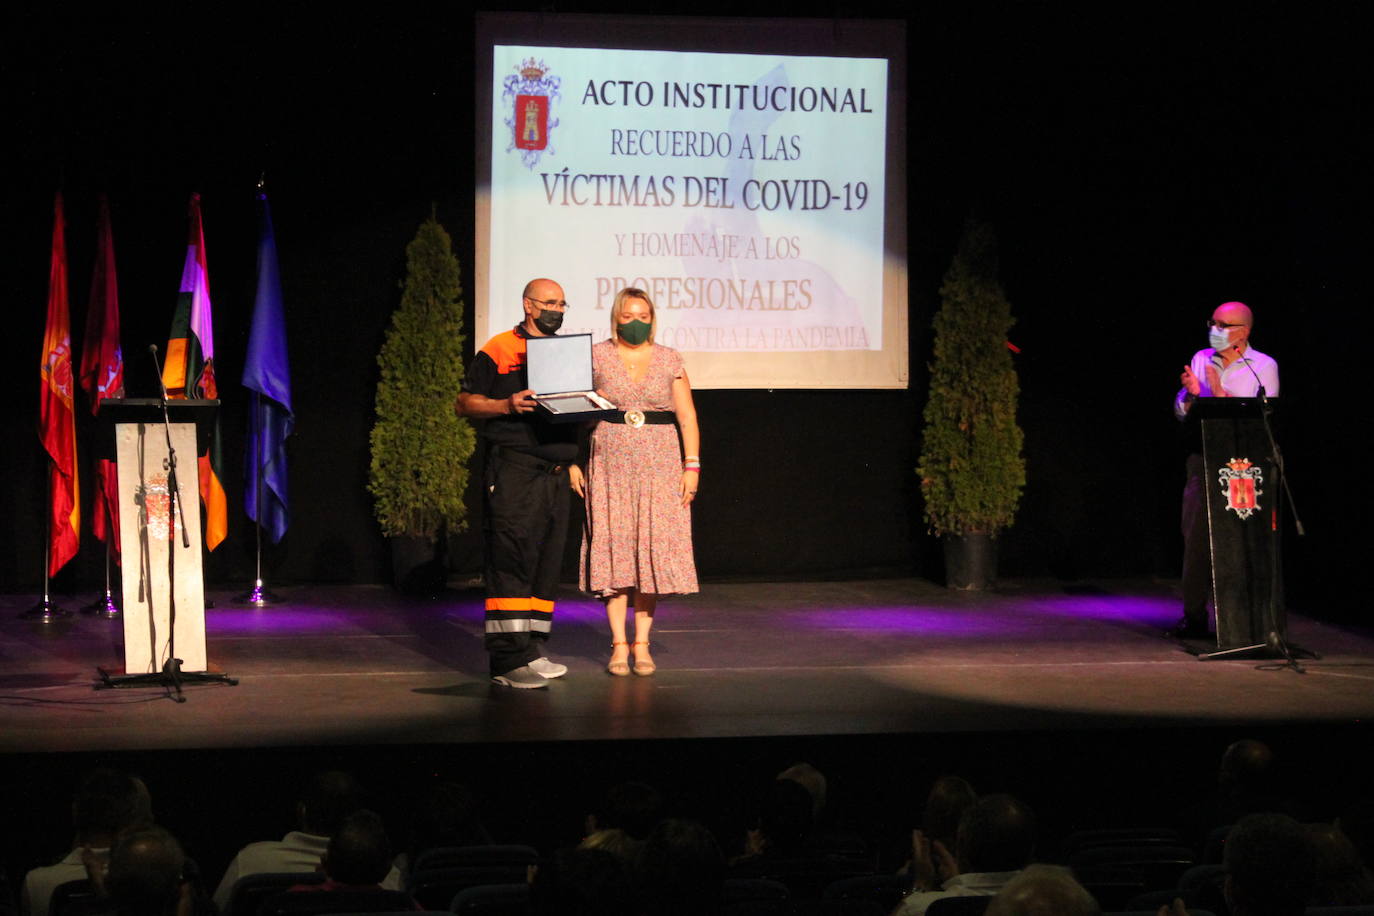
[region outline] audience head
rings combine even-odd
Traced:
[[[1225,892],[1233,916],[1301,916],[1314,886],[1314,864],[1310,840],[1304,828],[1294,819],[1283,814],[1263,813],[1244,816],[1230,831],[1225,847],[1224,862],[1226,875]]]
[[[1033,855],[1035,839],[1035,819],[1029,807],[1008,795],[1000,794],[981,798],[966,810],[960,820],[956,839],[957,857],[961,872],[1007,872],[1025,867]]]
[[[1242,739],[1231,744],[1225,751],[1221,760],[1218,776],[1219,787],[1232,794],[1256,794],[1267,790],[1272,779],[1274,767],[1274,755],[1268,746],[1258,740]]]
[[[1031,865],[1005,885],[993,898],[986,911],[987,916],[1099,916],[1101,911],[1095,899],[1065,868],[1046,865]]]
[[[604,829],[593,832],[582,840],[577,847],[581,849],[597,849],[605,851],[615,856],[622,862],[632,865],[636,863],[643,842],[628,835],[626,831],[619,829]]]
[[[923,833],[932,840],[938,840],[951,850],[955,848],[958,825],[964,812],[977,801],[977,794],[967,780],[956,776],[944,776],[935,781],[927,797],[922,823]]]
[[[151,824],[152,820],[150,800],[146,788],[139,779],[106,768],[96,768],[85,774],[75,788],[72,805],[72,817],[78,841],[84,845],[99,847],[111,846],[117,834],[127,828]]]
[[[777,775],[777,780],[790,780],[801,785],[811,795],[813,820],[818,822],[827,803],[827,782],[825,776],[811,764],[803,762],[789,767]]]
[[[340,884],[362,886],[380,884],[390,872],[392,856],[390,845],[382,820],[376,813],[365,809],[360,809],[347,816],[332,835],[322,859],[324,870],[329,877]]]
[[[362,807],[362,788],[352,775],[339,771],[325,771],[314,775],[306,787],[298,804],[298,819],[303,832],[318,836],[332,836],[348,815]]]
[[[593,829],[621,829],[634,839],[643,841],[659,822],[663,814],[663,799],[657,789],[645,783],[632,781],[619,784],[611,788],[606,796],[604,809],[595,820]]]
[[[760,812],[759,827],[771,849],[783,851],[795,850],[802,846],[811,835],[813,826],[812,796],[796,781],[779,779],[773,782],[766,793]]]
[[[1364,865],[1358,852],[1352,843],[1335,825],[1317,824],[1307,826],[1308,836],[1312,846],[1315,872],[1315,888],[1308,902],[1309,906],[1352,906],[1374,903],[1374,878]]]
[[[640,879],[642,884],[645,912],[650,916],[693,916],[717,913],[721,906],[726,864],[714,836],[701,824],[689,820],[669,819],[659,824],[646,840],[641,854]]]
[[[111,899],[121,916],[166,916],[175,912],[181,900],[186,860],[181,846],[167,830],[155,826],[143,826],[124,831],[111,849],[106,886]]]

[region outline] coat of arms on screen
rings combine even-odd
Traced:
[[[551,134],[560,122],[553,115],[553,105],[559,97],[560,77],[550,75],[548,64],[531,57],[521,62],[514,74],[507,75],[503,81],[503,100],[511,105],[504,123],[510,131],[507,153],[519,149],[522,163],[532,170],[545,152],[553,156],[555,152],[551,144]]]
[[[1264,492],[1257,486],[1263,483],[1262,468],[1253,465],[1247,458],[1233,458],[1219,469],[1219,483],[1227,500],[1227,509],[1236,512],[1239,518],[1247,520],[1258,507],[1257,497]]]

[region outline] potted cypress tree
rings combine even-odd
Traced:
[[[394,313],[378,358],[380,377],[377,390],[368,488],[375,500],[374,512],[391,545],[395,585],[402,590],[433,593],[443,588],[447,570],[439,547],[442,537],[465,528],[468,461],[475,447],[475,432],[468,421],[455,415],[454,405],[464,374],[460,265],[452,250],[451,239],[432,213],[406,248],[406,272],[399,306]]]
[[[948,587],[964,589],[984,589],[996,578],[995,536],[1012,523],[1025,481],[1022,432],[1016,420],[1019,386],[1007,341],[1013,322],[1010,305],[998,281],[996,238],[989,225],[971,220],[966,225],[957,252],[941,286],[941,306],[933,322],[934,336],[929,398],[924,411],[924,433],[918,472],[925,504],[924,517],[931,531],[944,540]]]

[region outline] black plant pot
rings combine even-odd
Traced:
[[[415,595],[437,595],[445,588],[447,573],[442,555],[438,549],[439,543],[436,539],[413,536],[396,536],[387,538],[391,552],[394,588],[404,593]]]
[[[947,587],[952,589],[969,590],[981,590],[989,588],[994,584],[996,578],[997,558],[996,541],[992,534],[973,533],[961,536],[943,535]]]

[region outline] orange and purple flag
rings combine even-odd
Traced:
[[[215,371],[213,332],[209,283],[199,194],[192,194],[190,205],[190,221],[186,257],[163,369],[163,381],[169,397],[218,399]],[[213,551],[227,536],[227,503],[221,480],[221,440],[217,417],[207,453],[199,457],[199,484],[201,500],[206,512],[205,541],[208,550]]]

